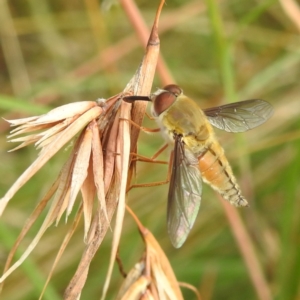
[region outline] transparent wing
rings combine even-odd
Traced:
[[[198,168],[198,161],[191,152],[186,150],[180,136],[176,135],[175,140],[174,155],[173,159],[172,172],[170,183],[168,199],[167,219],[169,236],[174,247],[179,248],[185,241],[194,223],[199,210],[201,201],[202,185],[201,174]]]
[[[243,132],[249,130],[262,124],[272,116],[273,112],[273,107],[266,101],[257,99],[253,99],[229,104],[217,107],[207,109],[203,110],[207,117],[210,123],[214,126],[222,130],[229,132]]]

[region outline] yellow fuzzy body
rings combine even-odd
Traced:
[[[169,144],[174,144],[174,133],[178,135],[182,135],[182,139],[185,149],[194,156],[191,160],[198,159],[198,166],[204,181],[217,191],[227,200],[235,206],[247,206],[247,201],[242,195],[239,187],[233,174],[223,149],[215,138],[214,131],[212,127],[204,113],[194,101],[182,94],[180,94],[176,99],[172,105],[158,116],[157,121],[161,129],[162,134]]]

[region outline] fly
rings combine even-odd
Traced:
[[[184,95],[182,89],[174,83],[161,88],[151,96],[152,106],[152,113],[155,118],[166,141],[174,147],[173,154],[172,169],[168,197],[167,219],[168,231],[172,244],[178,249],[185,241],[194,223],[200,207],[202,190],[202,181],[206,182],[226,200],[236,207],[248,206],[248,202],[243,196],[234,176],[223,149],[215,137],[214,131],[212,126],[228,132],[244,132],[262,124],[270,118],[273,112],[272,106],[267,102],[259,99],[247,100],[202,110],[193,100]],[[147,100],[144,96],[142,100]]]

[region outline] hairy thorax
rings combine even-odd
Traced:
[[[201,154],[214,140],[214,135],[213,130],[202,110],[197,105],[195,102],[184,96],[180,96],[174,104],[173,104],[164,112],[158,117],[157,121],[164,137],[168,143],[172,144],[174,140],[174,133],[182,135],[182,139],[186,147],[193,153],[197,155]]]

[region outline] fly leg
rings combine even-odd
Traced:
[[[129,192],[132,188],[149,187],[157,186],[166,184],[170,182],[171,175],[173,158],[173,152],[172,150],[169,161],[167,177],[165,180],[161,181],[148,183],[134,184],[129,187],[128,188],[126,192]],[[166,145],[160,149],[159,150],[153,157],[157,157],[163,150],[167,148]],[[157,162],[155,160],[147,159],[146,163],[147,162],[151,162],[153,163]]]
[[[167,150],[168,144],[164,144],[153,156],[149,158],[138,154],[136,153],[129,153],[133,156],[135,156],[138,158],[133,160],[135,161],[150,162],[163,164],[167,164],[169,162],[161,161],[156,160],[157,156],[158,157],[166,148]]]
[[[161,185],[169,183],[171,175],[171,169],[173,158],[173,152],[172,152],[170,157],[168,169],[168,172],[166,180],[162,181],[149,183],[139,184],[134,184],[128,187],[126,192],[129,192],[132,188],[145,187],[149,187]],[[131,155],[136,157],[138,157],[132,161],[138,161],[154,163],[167,164],[167,162],[161,161],[156,160],[156,159],[168,146],[168,144],[165,144],[150,158],[145,157],[140,155],[136,153],[131,153]],[[143,127],[131,120],[123,118],[118,118],[121,120],[129,122],[131,125],[136,127],[142,131],[150,133],[159,132],[160,132],[160,128],[156,128],[154,129]],[[150,116],[147,117],[151,118]]]
[[[118,119],[121,120],[129,122],[132,126],[133,126],[141,130],[142,131],[150,133],[159,132],[160,132],[160,128],[153,128],[155,129],[143,127],[133,121],[129,119],[121,118]]]
[[[152,157],[150,158],[133,152],[129,154],[133,157],[135,157],[130,161],[135,162],[137,161],[142,162],[146,162],[160,164],[168,164],[168,162],[167,161],[157,160],[156,159]]]
[[[156,118],[150,115],[146,112],[145,111],[145,115],[150,119],[148,120],[155,120]]]

